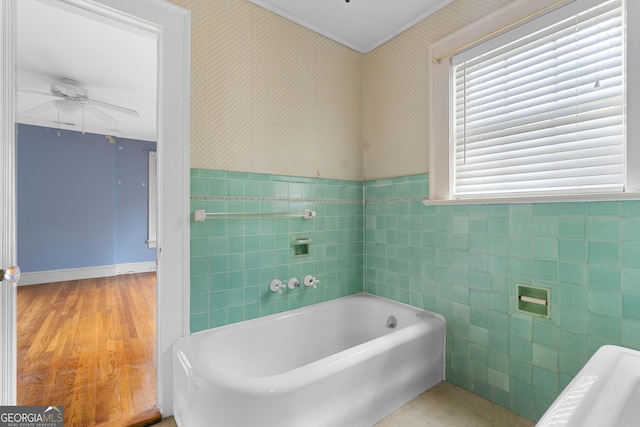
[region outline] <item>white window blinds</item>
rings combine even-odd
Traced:
[[[470,49],[452,58],[453,86],[452,152],[453,166],[451,186],[455,198],[576,193],[598,193],[624,190],[625,170],[624,105],[624,38],[621,0],[605,1],[580,0]]]

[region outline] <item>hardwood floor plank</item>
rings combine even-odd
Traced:
[[[156,403],[155,328],[155,272],[114,277],[63,282],[53,284],[18,287],[18,405],[60,405],[65,407],[65,426],[113,426],[142,425],[149,420],[161,418]]]

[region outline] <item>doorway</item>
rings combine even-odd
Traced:
[[[18,3],[16,135],[17,157],[17,233],[18,261],[24,274],[17,292],[17,405],[65,407],[65,422],[71,425],[127,424],[149,421],[160,416],[156,403],[155,322],[156,284],[155,207],[148,203],[156,197],[151,192],[151,153],[156,153],[157,69],[157,34],[119,23],[77,6],[49,0],[22,0]]]
[[[189,208],[187,203],[189,192],[189,89],[190,15],[188,11],[169,3],[146,0],[131,2],[127,0],[54,0],[69,5],[77,6],[123,23],[132,24],[159,34],[159,99],[171,99],[171,102],[160,102],[158,110],[158,159],[157,278],[157,319],[156,360],[158,384],[157,399],[162,415],[172,415],[171,345],[179,337],[188,333],[189,257]],[[16,264],[16,219],[14,107],[16,18],[18,0],[7,0],[0,5],[1,38],[0,50],[4,78],[0,87],[2,102],[0,106],[0,150],[2,154],[3,172],[0,176],[0,203],[3,219],[0,230],[0,260],[3,265]],[[0,405],[16,405],[16,332],[15,300],[16,288],[2,283],[0,295]]]

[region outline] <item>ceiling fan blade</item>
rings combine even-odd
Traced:
[[[87,102],[95,106],[106,108],[126,114],[138,117],[141,115],[135,110],[131,109],[108,103],[94,100],[88,98]]]
[[[113,125],[117,125],[119,122],[115,119],[107,114],[99,110],[99,109],[92,105],[87,103],[88,104],[83,104],[84,110],[92,114],[101,120],[105,122]]]
[[[18,89],[18,92],[35,94],[43,96],[53,97],[57,97],[57,96],[49,92],[45,92],[33,90],[25,89]]]
[[[47,102],[46,102],[30,109],[26,111],[24,111],[28,114],[41,114],[55,107],[55,103],[58,101],[52,100]]]

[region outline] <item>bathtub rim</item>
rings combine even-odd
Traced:
[[[364,292],[362,292],[303,307],[196,332],[178,340],[173,344],[174,363],[180,363],[190,381],[195,380],[198,386],[208,390],[211,383],[239,392],[254,395],[272,395],[285,394],[312,381],[319,380],[329,375],[334,375],[351,367],[367,358],[374,357],[390,349],[408,344],[416,338],[434,333],[442,336],[441,356],[443,380],[445,376],[446,330],[446,320],[442,315],[407,304]],[[320,310],[322,305],[344,299],[362,299],[362,298],[385,301],[394,305],[399,305],[418,314],[416,322],[390,333],[373,339],[285,372],[257,377],[245,377],[226,374],[207,364],[199,355],[196,359],[192,359],[197,366],[193,367],[182,348],[190,337],[222,333],[229,327],[238,327],[268,318],[273,321],[298,315],[305,310]]]

